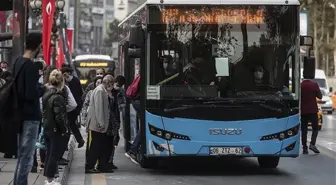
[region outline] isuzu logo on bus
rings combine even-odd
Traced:
[[[209,130],[209,134],[212,135],[241,135],[242,133],[242,129],[240,128],[210,128]]]

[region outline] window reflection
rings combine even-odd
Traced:
[[[263,16],[263,21],[258,20],[262,24],[252,24],[247,21],[240,21],[242,24],[231,24],[239,22],[223,22],[207,21],[199,17],[185,22],[181,22],[180,16],[189,16],[185,12],[191,11],[193,16],[211,12],[212,11],[216,13],[217,9],[212,6],[204,6],[188,8],[182,6],[173,11],[171,15],[164,12],[170,7],[155,7],[150,10],[164,16],[154,16],[150,19],[148,29],[151,34],[150,41],[150,61],[152,66],[148,77],[151,85],[172,85],[179,86],[187,84],[191,85],[210,86],[216,86],[221,92],[222,96],[227,96],[238,91],[268,91],[273,88],[280,90],[289,88],[289,70],[292,66],[288,65],[290,56],[294,56],[297,42],[297,20],[292,18],[297,12],[296,7],[284,6],[233,6],[228,8],[236,10],[246,10],[246,15],[255,14]],[[228,61],[229,75],[225,76],[219,76],[216,67],[216,58],[223,58]],[[259,84],[270,88],[260,89]],[[180,74],[173,78],[167,80],[175,74]]]

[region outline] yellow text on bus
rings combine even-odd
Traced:
[[[80,65],[80,67],[106,67],[108,66],[108,62],[81,62]]]

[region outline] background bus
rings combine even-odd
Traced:
[[[102,68],[107,72],[114,74],[115,67],[115,63],[113,59],[110,56],[106,55],[77,55],[73,61],[76,71],[81,83],[84,87],[90,83],[92,81],[93,81],[96,75],[96,70],[100,68]]]

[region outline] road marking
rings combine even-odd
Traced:
[[[105,174],[92,174],[91,177],[91,185],[107,185],[107,183],[106,179]]]

